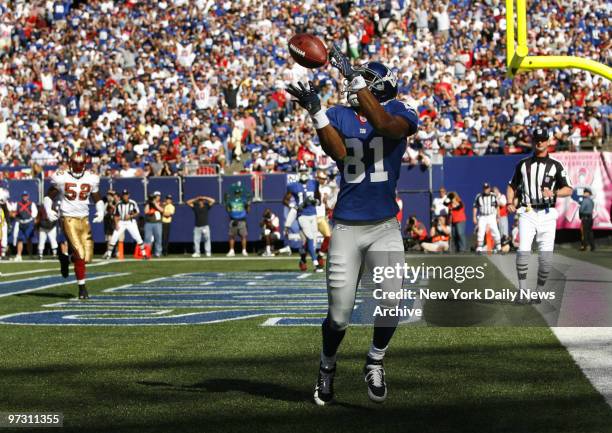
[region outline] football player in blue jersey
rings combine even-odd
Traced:
[[[317,258],[315,245],[318,232],[316,209],[320,199],[318,188],[318,184],[310,175],[310,169],[306,164],[302,163],[298,166],[298,182],[291,183],[287,187],[287,192],[283,201],[286,206],[291,207],[285,224],[286,230],[289,228],[297,216],[300,231],[304,244],[300,250],[300,259],[299,266],[301,271],[307,271],[306,255],[309,254],[316,272],[323,272],[323,268]],[[291,198],[295,200],[291,204]]]
[[[319,406],[331,403],[334,397],[333,384],[336,367],[336,354],[349,323],[354,306],[356,292],[364,267],[404,265],[404,252],[400,227],[396,217],[398,210],[395,192],[403,154],[407,145],[407,137],[415,133],[418,126],[418,115],[412,107],[396,99],[398,90],[397,79],[389,68],[378,62],[370,62],[360,67],[353,67],[346,56],[334,45],[329,54],[330,64],[339,70],[344,78],[349,106],[335,106],[325,110],[312,84],[289,85],[287,90],[309,113],[324,151],[336,161],[341,174],[340,189],[333,216],[334,222],[327,263],[328,314],[322,325],[322,348],[319,373],[313,399]],[[375,402],[383,402],[387,395],[383,358],[398,323],[398,317],[383,314],[375,317],[372,343],[366,358],[364,373],[369,398]],[[400,277],[387,279],[378,285],[383,292],[401,290],[402,281]],[[398,300],[381,300],[379,305],[384,313],[397,308]]]

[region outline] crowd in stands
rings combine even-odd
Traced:
[[[535,123],[546,122],[554,132],[556,150],[578,150],[585,141],[597,146],[609,139],[612,132],[610,83],[604,78],[577,70],[543,71],[520,74],[513,80],[505,77],[505,11],[502,1],[358,1],[207,0],[0,1],[0,166],[31,166],[34,173],[65,160],[75,147],[83,147],[100,175],[127,177],[208,174],[212,167],[250,172],[294,171],[297,159],[325,170],[334,164],[323,154],[308,119],[283,90],[287,82],[313,80],[326,106],[345,102],[338,74],[330,68],[309,71],[292,61],[285,46],[293,33],[308,32],[321,36],[328,45],[334,40],[359,63],[378,59],[393,68],[399,79],[400,97],[418,109],[422,124],[404,157],[409,164],[426,164],[438,155],[474,155],[530,152],[529,130]],[[532,55],[576,55],[611,64],[610,3],[593,0],[553,0],[529,3],[529,44]]]

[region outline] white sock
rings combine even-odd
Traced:
[[[330,369],[335,367],[336,362],[336,355],[335,355],[331,357],[327,357],[321,350],[320,360],[321,358],[321,366],[326,369]]]
[[[267,253],[271,253],[271,246],[269,245],[266,246],[266,251]]]
[[[386,350],[387,350],[388,346],[382,349],[377,348],[372,344],[367,355],[370,359],[378,361],[382,360],[384,358]]]

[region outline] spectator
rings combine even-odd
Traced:
[[[153,256],[157,258],[161,257],[162,253],[162,216],[164,209],[161,203],[161,192],[156,191],[149,197],[144,209],[145,215],[144,238],[145,243],[153,248]]]
[[[408,219],[405,230],[405,238],[404,242],[406,251],[414,250],[415,251],[421,251],[421,244],[427,237],[427,232],[425,227],[423,223],[417,220],[416,216],[412,215]]]
[[[467,252],[467,246],[465,230],[466,226],[466,218],[465,207],[458,193],[454,192],[448,193],[448,199],[450,199],[449,208],[450,206],[452,237],[455,252]]]
[[[170,233],[173,217],[175,213],[175,207],[173,203],[173,196],[169,194],[165,197],[165,201],[163,205],[162,220],[162,254],[166,257],[168,254],[169,248],[169,243]]]
[[[202,237],[204,242],[204,248],[206,257],[211,257],[211,235],[208,216],[210,208],[214,205],[216,201],[213,198],[205,196],[199,196],[187,201],[186,204],[193,209],[195,220],[194,234],[193,238],[194,250],[192,257],[197,258],[201,257],[200,253],[201,249]]]
[[[579,215],[581,222],[581,251],[586,251],[588,243],[591,251],[595,251],[595,246],[593,230],[593,218],[594,202],[591,196],[591,191],[589,188],[585,188],[580,202]]]
[[[12,216],[16,219],[14,230],[17,232],[17,253],[14,261],[22,261],[22,256],[24,241],[27,245],[30,256],[32,252],[31,250],[32,246],[31,243],[34,237],[34,222],[38,214],[38,209],[35,203],[31,202],[28,191],[24,191],[19,202],[16,203],[16,208]]]
[[[250,204],[244,195],[241,185],[237,184],[233,186],[233,193],[229,194],[226,199],[226,209],[230,218],[229,235],[229,249],[227,256],[231,257],[235,256],[234,246],[236,237],[240,237],[243,256],[248,256],[247,247],[247,226],[246,221],[247,215],[250,209]]]
[[[497,198],[498,205],[499,209],[499,228],[501,236],[509,237],[509,227],[507,205],[507,199],[505,194],[501,193],[498,187],[493,187],[493,191]]]
[[[265,143],[279,154],[276,141],[283,141],[288,162],[273,168],[287,171],[308,153],[293,144],[318,140],[303,131],[308,120],[302,111],[294,111],[283,90],[286,82],[313,80],[327,106],[335,104],[342,95],[332,90],[343,85],[338,76],[328,69],[308,70],[294,63],[286,53],[287,28],[320,35],[329,43],[335,37],[359,64],[378,59],[396,70],[402,98],[411,103],[419,112],[424,125],[419,136],[410,139],[410,163],[427,165],[439,153],[461,156],[530,152],[529,133],[538,118],[548,123],[559,145],[578,151],[584,142],[610,141],[610,81],[581,70],[543,70],[521,73],[510,82],[499,62],[505,56],[499,41],[503,39],[504,17],[500,8],[423,2],[411,9],[406,2],[385,1],[375,8],[365,2],[342,2],[337,11],[323,0],[291,4],[291,12],[283,0],[271,0],[265,3],[194,1],[154,2],[55,2],[47,11],[28,2],[4,2],[0,39],[0,110],[0,163],[11,164],[46,166],[62,162],[75,147],[87,148],[94,163],[110,155],[100,172],[122,171],[129,176],[175,175],[184,162],[223,165],[223,169],[248,170],[252,143]],[[530,6],[530,44],[541,55],[556,53],[584,56],[608,65],[607,16],[596,2],[562,2],[553,9],[546,1]],[[252,171],[273,170],[266,149],[258,148],[265,163]],[[203,159],[195,139],[209,143]],[[121,155],[135,172],[122,166]],[[320,164],[315,158],[309,160],[309,166]]]
[[[445,187],[440,187],[439,192],[439,197],[434,198],[432,201],[432,205],[431,210],[434,218],[441,216],[446,216],[448,213],[448,209],[446,204],[447,200],[447,195]]]
[[[138,169],[134,168],[136,167],[131,167],[128,161],[122,158],[121,169],[119,173],[119,177],[124,178],[129,178],[136,177],[138,173]]]
[[[430,229],[430,234],[431,242],[422,242],[421,245],[422,249],[426,252],[445,252],[449,250],[449,241],[451,230],[446,223],[446,217],[440,215]]]

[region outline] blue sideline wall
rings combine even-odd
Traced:
[[[496,186],[505,194],[508,183],[514,173],[514,169],[519,160],[527,155],[492,155],[481,157],[445,157],[443,165],[443,181],[447,191],[457,191],[466,206],[467,225],[465,233],[472,233],[474,229],[472,221],[472,208],[474,199],[477,193],[481,192],[483,183],[488,182],[492,187]],[[512,218],[510,218],[510,228],[512,223]]]
[[[446,157],[442,165],[434,165],[430,171],[416,167],[402,166],[398,189],[398,193],[403,202],[403,226],[408,217],[414,214],[429,227],[430,211],[430,182],[432,187],[433,196],[437,196],[437,191],[442,184],[450,191],[457,191],[465,202],[468,218],[467,233],[472,231],[471,212],[473,199],[485,181],[499,187],[505,192],[505,187],[513,172],[515,165],[522,156],[489,156],[485,157]],[[262,193],[263,201],[252,203],[248,220],[249,240],[254,241],[260,238],[259,222],[264,211],[269,206],[281,219],[284,224],[282,199],[286,190],[288,176],[283,174],[264,175]],[[220,201],[222,195],[227,192],[233,183],[240,181],[246,190],[253,191],[251,176],[245,175],[241,176],[224,176],[220,185],[218,177],[194,177],[185,179],[182,186],[183,198],[187,200],[198,195],[208,195]],[[178,199],[180,189],[177,178],[154,178],[146,186],[141,179],[102,180],[100,188],[103,194],[111,187],[116,190],[129,189],[142,208],[145,196],[158,189],[164,195],[170,193]],[[171,228],[171,242],[190,242],[192,238],[194,217],[192,210],[186,205],[177,204],[177,211]],[[228,217],[223,205],[218,203],[210,210],[210,222],[213,242],[223,242],[227,240],[228,226]],[[12,200],[18,200],[22,191],[28,190],[33,198],[37,197],[38,180],[9,181],[9,188]],[[95,242],[103,242],[103,228],[101,224],[94,224],[93,231]]]

